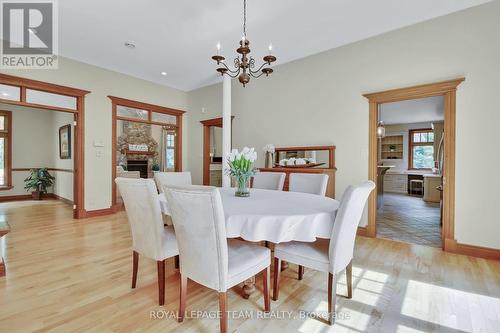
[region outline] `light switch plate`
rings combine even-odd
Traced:
[[[102,140],[94,140],[93,143],[94,147],[104,147],[104,144]]]

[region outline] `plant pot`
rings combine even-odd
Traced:
[[[268,168],[272,168],[273,166],[273,154],[269,152],[266,152],[265,161],[265,167]]]
[[[35,200],[42,200],[42,196],[43,192],[41,191],[33,191],[32,194],[32,199]]]

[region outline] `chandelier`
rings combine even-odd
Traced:
[[[273,72],[272,68],[265,66],[270,66],[277,58],[271,54],[272,49],[272,45],[269,45],[269,54],[263,57],[264,63],[256,69],[255,59],[248,54],[252,51],[249,49],[250,42],[246,37],[246,0],[244,0],[243,31],[243,36],[239,43],[240,46],[235,51],[241,55],[234,58],[234,69],[231,69],[224,63],[225,57],[220,54],[220,43],[217,44],[217,54],[211,58],[216,61],[217,65],[223,65],[215,70],[222,75],[226,74],[233,78],[238,77],[239,81],[245,86],[249,82],[251,77],[257,78],[265,74],[267,76]]]

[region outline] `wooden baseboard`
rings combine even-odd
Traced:
[[[21,201],[32,200],[32,195],[30,194],[27,194],[23,195],[18,195],[4,196],[0,196],[0,202],[17,201]],[[44,199],[53,199],[60,200],[64,202],[72,205],[73,201],[70,200],[57,195],[53,193],[45,193],[43,196]]]
[[[79,214],[77,218],[86,218],[97,217],[101,216],[110,215],[116,213],[116,209],[114,207],[110,207],[110,208],[101,209],[97,210],[93,210],[89,211],[85,210],[84,209],[83,214]]]
[[[357,230],[357,235],[360,236],[368,237],[368,231],[366,227],[358,227]]]
[[[72,205],[74,204],[73,201],[66,198],[65,198],[53,193],[49,193],[48,196],[61,201],[70,205]]]
[[[451,252],[459,254],[471,256],[478,257],[486,259],[500,260],[500,249],[496,249],[478,246],[459,243],[455,240],[447,239],[445,241],[445,251]]]
[[[27,200],[31,200],[32,199],[32,195],[31,194],[27,194],[25,195],[16,195],[4,196],[0,196],[0,202],[17,201]]]

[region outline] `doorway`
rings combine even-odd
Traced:
[[[53,167],[53,172],[59,173],[66,178],[70,174],[69,181],[73,183],[72,189],[73,195],[73,218],[84,218],[86,214],[84,203],[84,98],[88,91],[4,74],[0,74],[0,103],[19,109],[27,108],[31,110],[54,111],[63,117],[56,117],[70,127],[62,128],[62,146],[63,150],[62,159],[72,160],[72,162],[65,161],[64,167]],[[3,170],[4,178],[0,190],[5,191],[11,191],[14,187],[14,182],[21,172],[26,172],[28,168],[37,167],[39,165],[21,166],[12,165],[12,143],[9,139],[10,134],[4,130],[4,151]],[[28,136],[20,139],[24,142],[38,139]],[[68,139],[73,141],[73,150],[68,151]],[[16,200],[15,194],[12,199]]]
[[[182,117],[185,111],[150,104],[112,96],[108,96],[112,102],[112,206],[115,211],[121,209],[123,205],[114,180],[118,177],[131,178],[153,178],[154,172],[169,172],[182,171]]]
[[[440,209],[442,181],[442,152],[445,144],[444,125],[444,96],[436,96],[424,98],[379,104],[379,124],[377,128],[378,144],[378,163],[377,167],[378,175],[377,210],[377,237],[401,241],[409,243],[437,247],[442,247]]]
[[[438,96],[442,96],[444,112],[444,132],[446,136],[446,143],[443,149],[442,190],[442,224],[441,247],[446,251],[452,251],[457,243],[454,237],[454,218],[455,202],[454,198],[455,186],[455,124],[456,102],[456,91],[459,84],[465,80],[463,78],[441,82],[368,94],[363,95],[369,100],[369,179],[376,183],[378,190],[370,195],[368,210],[368,226],[361,232],[368,236],[377,237],[377,226],[376,222],[378,203],[378,193],[382,187],[382,181],[379,177],[379,139],[377,134],[380,118],[379,112],[382,104],[388,103],[406,101]]]
[[[221,187],[222,185],[222,166],[223,162],[222,141],[222,134],[223,118],[215,118],[201,121],[203,128],[203,185]],[[235,118],[232,115],[231,121]]]

